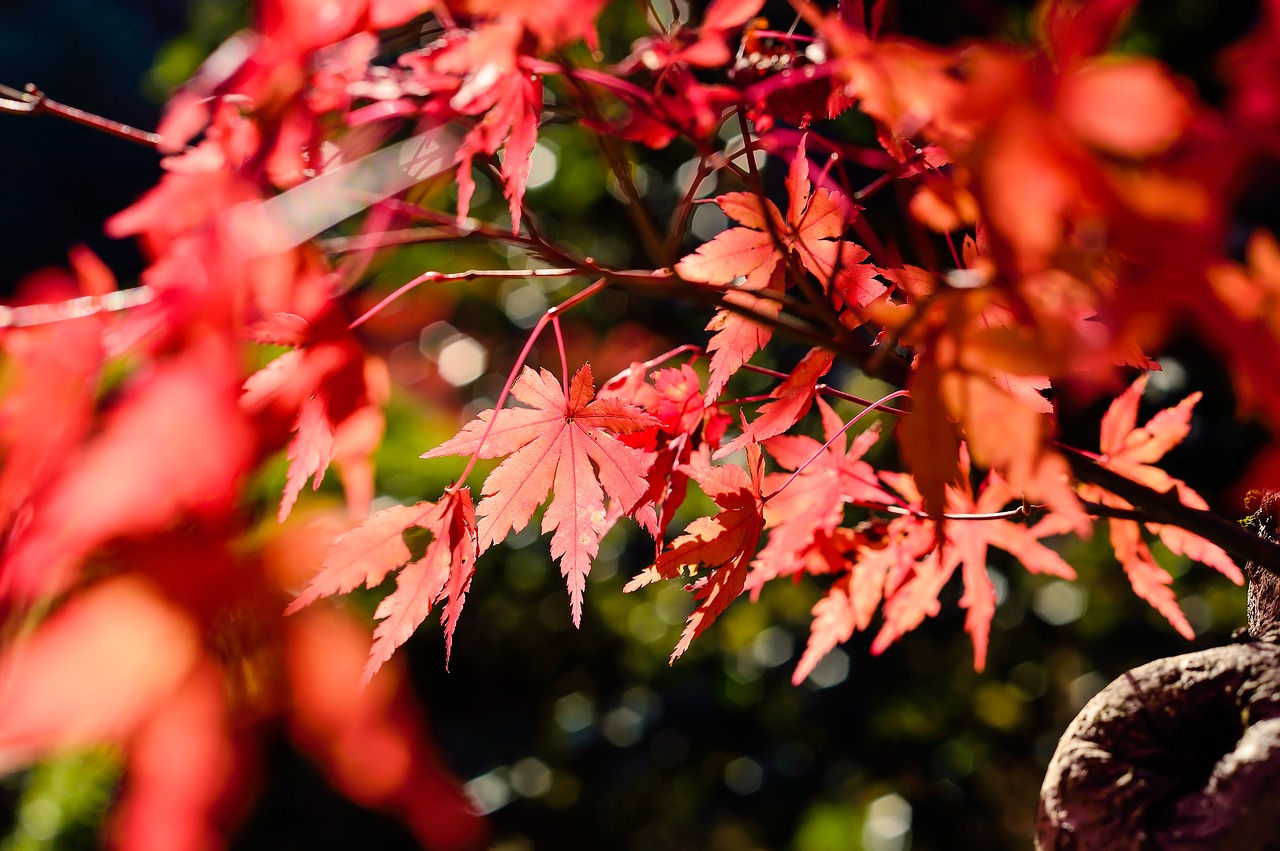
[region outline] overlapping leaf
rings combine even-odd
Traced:
[[[362,680],[366,684],[396,649],[408,639],[438,602],[447,601],[441,617],[446,639],[446,660],[451,654],[452,638],[475,567],[474,513],[469,488],[449,490],[437,503],[424,502],[411,506],[392,506],[373,515],[338,540],[307,588],[285,610],[291,615],[318,599],[335,594],[349,592],[360,586],[377,587],[391,571],[404,567],[397,576],[397,589],[381,601],[374,615],[382,620],[375,631],[373,647]],[[411,553],[403,534],[415,526],[433,534],[421,558],[411,562]]]
[[[833,354],[825,349],[815,348],[810,351],[787,377],[771,394],[773,400],[761,406],[760,415],[745,428],[740,436],[720,449],[713,457],[720,458],[746,446],[749,442],[761,442],[784,433],[808,413],[816,394],[818,380],[829,371],[834,360]]]
[[[768,579],[797,572],[806,566],[807,551],[833,535],[844,519],[844,506],[852,502],[890,503],[892,499],[879,484],[874,469],[862,458],[881,436],[878,429],[865,430],[846,446],[843,422],[821,398],[817,402],[822,418],[824,437],[829,446],[804,435],[780,435],[765,442],[764,448],[785,470],[800,471],[795,477],[790,473],[771,473],[764,478],[766,490],[773,493],[765,507],[765,520],[770,536],[754,562],[749,584],[754,595]]]
[[[903,517],[890,522],[878,546],[859,541],[848,559],[844,559],[845,571],[811,610],[814,618],[806,647],[792,677],[792,682],[797,685],[804,681],[822,659],[840,643],[848,640],[856,631],[867,630],[883,599],[887,582],[892,574],[902,575],[904,565],[911,565],[934,545],[933,531],[907,517]]]
[[[887,588],[884,606],[885,623],[872,645],[873,652],[881,652],[897,639],[939,611],[938,593],[959,566],[965,590],[959,604],[967,610],[966,626],[974,645],[976,670],[983,670],[996,595],[986,567],[988,546],[998,547],[1017,557],[1029,571],[1074,579],[1075,571],[1058,554],[1037,540],[1037,534],[1022,524],[1003,519],[951,520],[945,525],[945,538],[914,566],[914,572],[900,586]],[[975,498],[967,482],[969,469],[967,453],[962,451],[963,484],[948,489],[947,509],[950,513],[980,515],[996,512],[1012,501],[1016,493],[997,473],[991,473]],[[917,509],[924,503],[908,476],[882,474]],[[932,526],[933,520],[917,520]]]
[[[1037,540],[1046,530],[1031,531],[1025,525],[1005,519],[950,519],[944,526],[915,512],[890,522],[881,546],[860,545],[848,566],[849,575],[838,580],[814,609],[815,621],[808,646],[795,673],[795,681],[800,682],[832,647],[870,624],[872,612],[882,603],[884,622],[871,647],[876,654],[941,610],[939,594],[959,568],[965,588],[959,604],[966,609],[966,630],[973,640],[976,670],[984,667],[996,596],[987,568],[987,550],[993,546],[1015,555],[1029,571],[1073,579],[1075,571],[1055,552]],[[956,514],[981,515],[997,512],[1011,501],[1016,494],[1002,478],[991,472],[975,497],[967,482],[968,457],[962,446],[961,458],[965,484],[947,487],[946,511]],[[907,474],[881,472],[881,478],[903,496],[912,511],[919,513],[924,501],[913,479]]]
[[[762,493],[763,459],[758,443],[747,446],[747,469],[731,465],[711,467],[701,458],[685,470],[722,509],[716,516],[696,518],[657,560],[629,582],[624,590],[630,592],[662,579],[669,579],[705,568],[713,570],[710,575],[699,580],[694,590],[698,604],[688,620],[672,656],[672,662],[684,653],[692,641],[704,631],[744,589],[749,564],[764,528]]]
[[[702,395],[698,373],[687,364],[678,369],[659,369],[652,374],[652,384],[646,383],[642,369],[637,364],[603,388],[601,395],[631,400],[656,417],[659,425],[653,429],[624,435],[623,442],[651,453],[653,458],[647,473],[649,488],[641,504],[652,504],[657,510],[657,528],[664,530],[685,498],[689,476],[684,469],[696,452],[715,450],[732,420]],[[615,502],[611,508],[610,517],[622,514],[623,508]]]
[[[1194,392],[1175,406],[1161,410],[1142,427],[1137,426],[1138,409],[1149,375],[1143,374],[1112,403],[1102,421],[1099,463],[1126,477],[1161,493],[1173,492],[1184,505],[1202,510],[1209,508],[1203,498],[1186,484],[1153,465],[1189,435],[1193,410],[1202,395]],[[1170,587],[1173,578],[1155,560],[1142,535],[1138,521],[1114,518],[1109,520],[1112,546],[1136,593],[1166,617],[1178,632],[1189,639],[1194,633]],[[1239,585],[1243,580],[1241,571],[1222,549],[1208,540],[1180,528],[1148,522],[1145,527],[1160,538],[1171,551],[1211,566]],[[1119,508],[1132,508],[1125,500],[1092,485],[1081,487],[1082,496]],[[1059,520],[1050,516],[1042,525],[1046,531],[1063,531]]]

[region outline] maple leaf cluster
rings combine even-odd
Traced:
[[[942,592],[957,574],[976,667],[985,664],[997,594],[986,569],[991,548],[1007,551],[1031,572],[1071,579],[1075,572],[1043,539],[1108,521],[1115,557],[1136,590],[1186,636],[1191,630],[1144,536],[1242,581],[1222,543],[1145,515],[1141,500],[1122,498],[1086,476],[1102,468],[1194,512],[1208,507],[1198,494],[1154,465],[1189,433],[1196,394],[1137,427],[1142,376],[1110,405],[1097,452],[1059,444],[1060,398],[1115,390],[1188,324],[1229,363],[1242,399],[1271,422],[1280,421],[1280,327],[1273,308],[1280,254],[1271,235],[1254,236],[1242,267],[1225,250],[1232,200],[1248,172],[1280,149],[1279,29],[1270,6],[1253,35],[1231,49],[1226,105],[1215,109],[1158,61],[1110,51],[1135,3],[1045,0],[1033,44],[926,45],[882,31],[886,2],[798,5],[801,25],[779,32],[758,16],[764,0],[714,0],[693,20],[646,18],[648,30],[620,50],[597,33],[605,2],[479,0],[261,0],[253,26],[223,46],[171,100],[159,131],[165,175],[152,190],[105,225],[112,236],[137,238],[148,258],[144,306],[4,331],[9,380],[0,408],[0,519],[5,530],[0,595],[6,614],[34,624],[1,658],[0,751],[21,762],[68,743],[123,742],[131,785],[120,809],[121,836],[157,836],[160,848],[197,847],[235,825],[251,730],[278,715],[352,799],[400,814],[428,845],[465,847],[483,835],[416,723],[393,653],[437,609],[449,656],[479,558],[537,519],[566,583],[572,622],[582,621],[586,581],[610,529],[634,521],[654,555],[625,588],[686,582],[694,600],[673,661],[738,599],[784,577],[823,584],[797,684],[838,644],[874,627],[876,653],[942,610]],[[592,280],[540,316],[493,403],[422,457],[468,459],[448,489],[371,513],[391,373],[367,331],[393,302],[432,282],[555,277]],[[650,263],[617,269],[550,237],[530,200],[530,174],[543,123],[551,114],[593,134]],[[658,328],[600,390],[586,357],[573,359],[573,309],[607,290],[692,305],[709,336],[662,353]],[[370,309],[372,269],[397,245],[483,237],[546,265],[534,269],[428,270]],[[671,210],[645,200],[632,165],[647,149],[693,149],[693,175]],[[76,252],[71,274],[27,292],[30,302],[99,301],[116,283],[92,256]],[[371,654],[347,614],[313,603],[395,575],[396,588],[378,604]],[[332,464],[346,493],[347,519],[306,541],[300,520]],[[281,455],[286,469],[278,505],[253,505],[248,482]],[[253,687],[216,650],[251,611],[252,635],[238,633]],[[688,226],[701,199],[714,204],[730,225],[699,241]],[[867,208],[890,186],[904,199],[892,238]],[[854,111],[874,129],[874,144],[851,143],[829,119]],[[887,380],[899,389],[875,401],[846,392],[855,373]],[[358,753],[372,740],[396,752],[401,770],[364,768]],[[193,743],[183,758],[166,764],[155,751],[177,729]],[[475,201],[478,173],[502,188],[502,211]],[[537,342],[559,355],[559,373],[529,364]],[[468,477],[485,460],[498,459],[473,502]],[[871,410],[895,419],[891,434],[863,419]],[[699,515],[690,482],[716,507]],[[430,819],[418,805],[430,789],[437,799]],[[90,718],[87,695],[110,705]]]
[[[703,151],[698,179],[714,170],[744,186],[711,199],[733,223],[664,270],[614,272],[580,260],[604,284],[682,287],[718,305],[707,326],[706,383],[688,365],[646,376],[634,365],[596,400],[587,364],[556,379],[516,363],[507,386],[523,407],[490,409],[427,457],[505,458],[486,479],[471,534],[477,555],[530,523],[537,508],[568,586],[572,619],[580,622],[585,578],[612,521],[629,515],[655,540],[656,560],[628,585],[630,591],[660,579],[691,578],[695,606],[673,659],[738,596],[776,576],[808,573],[836,578],[817,610],[813,643],[796,673],[801,680],[825,649],[884,614],[876,651],[939,610],[939,592],[959,566],[977,666],[983,666],[995,596],[984,565],[989,544],[1011,551],[1036,573],[1074,574],[1039,538],[1061,532],[1087,533],[1091,522],[1082,502],[1118,508],[1118,498],[1073,480],[1056,435],[1050,382],[1063,378],[1106,384],[1117,366],[1155,367],[1138,346],[1157,345],[1169,318],[1153,326],[1133,309],[1145,285],[1208,268],[1204,244],[1222,216],[1208,201],[1217,173],[1190,174],[1186,162],[1199,163],[1195,97],[1156,62],[1104,55],[1129,6],[1078,18],[1061,2],[1046,5],[1041,46],[1021,52],[991,43],[956,52],[878,35],[881,3],[867,17],[851,4],[832,16],[803,11],[815,34],[799,42],[752,19],[762,4],[715,2],[697,23],[681,23],[634,43],[631,54],[612,66],[571,67],[547,58],[548,38],[531,29],[512,60],[505,40],[495,64],[562,82],[598,133],[663,148],[682,135]],[[820,396],[840,392],[820,383],[839,359],[900,377],[910,401],[895,432],[905,472],[875,469],[860,459],[872,432],[856,438],[857,454],[830,456],[848,427]],[[498,86],[499,70],[483,64],[456,88],[423,70],[447,68],[456,44],[531,21],[470,8],[470,24],[377,73],[396,105],[356,107],[361,122],[419,110],[441,121],[477,79]],[[857,199],[889,180],[901,181],[913,193],[909,212],[918,227],[963,237],[952,270],[911,266],[875,237]],[[726,440],[730,383],[781,329],[820,342],[776,385],[736,437]],[[489,127],[509,134],[499,173],[517,232],[533,130],[491,110],[468,134],[460,155],[459,217],[466,214],[474,154],[498,150]],[[838,146],[809,126],[850,108],[874,121],[878,140],[885,179],[857,193],[845,187]],[[1135,523],[1115,520],[1115,551],[1138,591],[1185,633],[1186,623],[1167,594]],[[298,603],[380,579],[408,561],[401,547],[374,560],[336,556]],[[434,604],[447,599],[446,639],[450,646],[461,600],[436,581],[424,598],[397,591],[378,616],[416,624]],[[454,544],[452,587],[464,592],[473,567],[467,543],[424,518],[408,521],[368,520],[384,536],[417,525]],[[664,546],[662,539],[692,479],[719,508]],[[1194,268],[1180,252],[1153,255],[1143,236],[1158,224],[1182,229],[1201,242]],[[785,212],[762,191],[755,159],[764,150],[787,161]],[[1240,581],[1229,558],[1211,544],[1183,531],[1174,551],[1206,561]],[[1003,518],[971,520],[1034,503],[1051,515],[1035,527]],[[736,119],[744,129],[738,152],[714,150],[713,130]],[[798,434],[818,399],[826,443]],[[536,236],[543,253],[573,267],[572,255]],[[836,154],[819,170],[809,152],[818,144]],[[746,450],[747,468],[712,462]],[[559,314],[547,313],[529,343],[551,322],[560,334]],[[371,666],[387,654],[385,621]],[[725,70],[728,82],[703,82],[706,69]],[[799,133],[774,126],[779,115],[802,124]],[[460,483],[445,498],[470,507]],[[1204,505],[1190,490],[1179,490],[1184,505]],[[1169,484],[1149,477],[1142,482],[1163,493]],[[845,509],[870,511],[860,526]],[[1053,93],[1037,101],[1019,92]]]

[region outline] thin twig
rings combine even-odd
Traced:
[[[0,305],[0,329],[38,326],[85,317],[99,313],[120,311],[147,304],[153,300],[154,294],[150,287],[141,286],[95,296],[86,296],[55,303],[26,305],[11,307]]]
[[[651,259],[660,264],[669,264],[670,260],[662,237],[632,178],[628,160],[619,146],[617,137],[606,133],[594,133],[609,168],[627,200],[626,211],[636,226],[638,235]],[[604,123],[596,102],[589,88],[579,79],[575,70],[566,63],[563,70],[565,78],[574,89],[585,116],[598,126]]]
[[[51,99],[33,84],[29,84],[21,91],[0,84],[0,112],[23,115],[49,113],[107,133],[152,147],[159,145],[164,140],[159,134],[139,129]]]
[[[386,297],[351,323],[348,328],[353,329],[363,324],[390,304],[417,287],[429,283],[441,283],[455,281],[468,281],[483,278],[511,279],[549,277],[569,277],[587,274],[575,268],[526,269],[522,270],[471,270],[454,273],[445,273],[433,271],[426,272],[408,282]]]
[[[850,428],[862,418],[894,398],[909,396],[906,390],[898,390],[871,404],[846,423],[833,435],[807,460],[799,465],[781,485],[770,493],[762,496],[762,501],[767,502],[787,487],[811,464],[828,448]]]

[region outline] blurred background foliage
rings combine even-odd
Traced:
[[[1081,574],[1078,584],[1031,576],[996,553],[990,567],[1000,595],[986,672],[976,674],[955,586],[940,615],[877,658],[864,634],[832,653],[800,688],[789,683],[821,587],[775,581],[755,602],[738,600],[674,667],[666,663],[689,608],[688,595],[675,584],[622,595],[627,578],[652,558],[652,544],[628,526],[607,538],[591,575],[581,630],[572,630],[563,582],[532,527],[482,558],[446,673],[440,631],[431,618],[404,649],[437,742],[480,809],[490,815],[500,849],[793,849],[799,851],[1028,848],[1040,779],[1062,729],[1091,695],[1130,666],[1224,641],[1243,622],[1244,590],[1161,552],[1199,639],[1189,645],[1133,594],[1102,540],[1062,542],[1063,553]],[[366,342],[388,359],[396,386],[377,468],[383,503],[435,498],[463,463],[417,459],[495,398],[531,324],[581,282],[472,282],[414,292],[365,326]],[[0,29],[0,82],[16,86],[32,80],[60,100],[149,128],[165,95],[246,18],[244,2],[119,0],[21,0]],[[109,260],[127,286],[142,264],[133,247],[104,240],[100,223],[156,180],[154,153],[50,119],[2,119],[7,203],[0,206],[10,256],[1,279],[6,292],[36,267],[62,263],[69,245],[85,241]],[[645,264],[618,192],[591,134],[553,104],[534,158],[529,197],[539,228],[574,249],[614,265]],[[242,849],[411,847],[399,825],[347,803],[280,737],[269,749],[261,797],[232,845]],[[1228,384],[1210,353],[1176,342],[1162,358],[1143,417],[1197,389],[1205,391],[1189,438],[1168,464],[1228,517],[1240,514],[1238,485],[1265,433],[1236,421]],[[109,749],[70,754],[0,781],[9,829],[2,850],[88,848],[110,801],[119,768]],[[703,310],[607,292],[566,319],[570,362],[591,361],[597,382],[687,339],[702,340]],[[1221,96],[1213,56],[1250,26],[1256,4],[1143,2],[1122,48],[1157,55],[1192,80],[1208,100]],[[990,34],[1026,40],[1031,29],[1028,2],[903,0],[889,26],[938,43]],[[423,271],[525,266],[534,261],[508,246],[480,241],[413,245],[378,259],[364,288],[369,304]],[[670,212],[691,169],[692,149],[678,141],[661,152],[632,147],[636,179],[660,222]],[[612,6],[601,27],[606,56],[622,57],[642,24],[638,3]],[[1066,441],[1093,449],[1105,400],[1072,409]],[[506,214],[500,190],[481,177],[472,215],[500,223]],[[252,494],[268,518],[283,477],[283,463],[266,471]],[[690,224],[698,242],[725,226],[718,209],[702,205]],[[876,398],[884,388],[848,368],[831,377],[852,392]],[[760,360],[788,369],[805,349],[781,344]],[[424,201],[448,208],[453,183],[423,187]],[[901,213],[888,192],[867,215],[886,223]],[[388,586],[340,602],[372,612]],[[1241,210],[1242,231],[1272,208]],[[770,6],[772,21],[785,29],[791,13]],[[338,498],[330,476],[317,503]],[[842,131],[863,132],[848,118],[832,125]],[[554,349],[542,348],[541,358],[556,370]]]

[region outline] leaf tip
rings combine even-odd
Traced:
[[[362,672],[357,688],[359,692],[363,693],[370,683],[375,675],[379,672],[389,657],[381,653],[376,649],[371,649],[369,658]]]
[[[297,613],[310,604],[313,600],[304,592],[287,605],[283,612],[284,617],[291,616]]]

